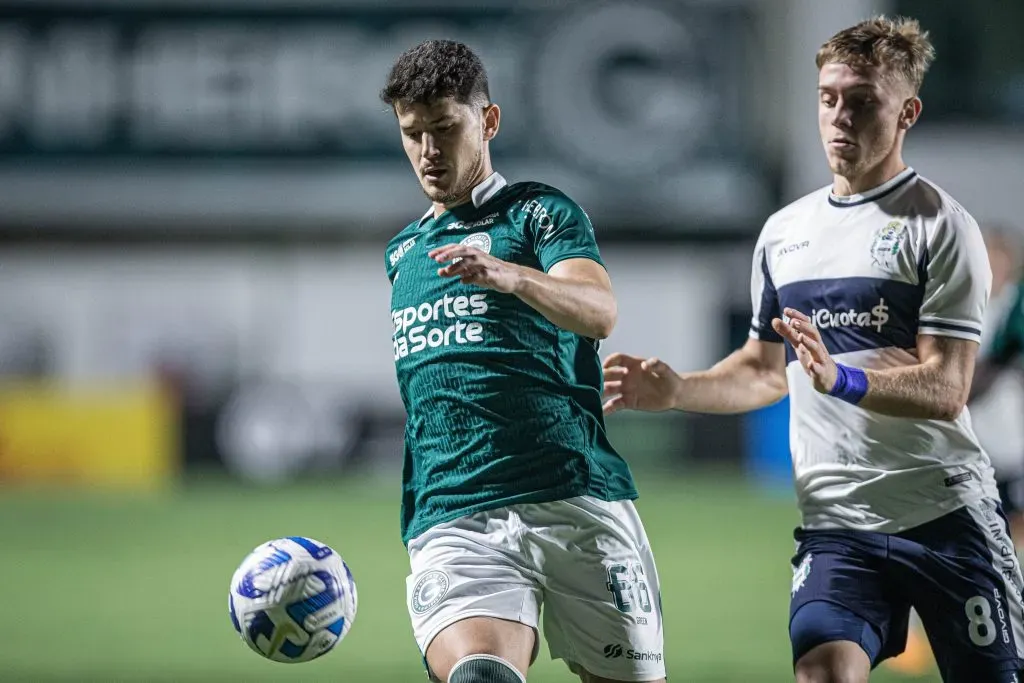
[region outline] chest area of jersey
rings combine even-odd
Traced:
[[[479,286],[461,284],[460,278],[440,275],[438,270],[449,264],[436,261],[430,254],[437,248],[453,244],[465,245],[501,261],[532,266],[535,258],[520,229],[498,211],[466,220],[450,220],[437,225],[429,225],[394,248],[389,258],[392,262],[392,307],[418,306],[430,298],[469,296],[483,291]]]
[[[427,229],[405,240],[398,248],[401,252],[392,272],[391,310],[395,360],[422,357],[423,352],[441,353],[487,344],[497,331],[493,327],[515,312],[515,298],[478,285],[462,283],[460,278],[438,274],[446,264],[438,262],[429,255],[436,248],[451,244],[463,244],[505,262],[530,265],[533,252],[517,227],[497,213],[465,221],[454,221]]]
[[[912,348],[915,344],[926,276],[915,249],[914,232],[906,222],[891,217],[883,221],[854,222],[848,225],[796,226],[781,239],[766,245],[767,275],[776,291],[780,312],[792,307],[810,317],[832,353],[839,353],[885,347]]]
[[[811,219],[795,224],[767,244],[765,254],[770,278],[777,289],[795,282],[836,277],[853,277],[895,281],[917,285],[922,277],[923,260],[916,245],[915,231],[908,220],[882,215],[859,220],[845,221],[828,216],[821,220]]]

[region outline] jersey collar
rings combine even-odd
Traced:
[[[828,200],[831,205],[844,208],[876,201],[901,187],[917,175],[913,168],[908,167],[881,185],[861,193],[850,195],[840,196],[835,194],[834,190],[830,190]]]
[[[471,192],[471,199],[475,208],[478,208],[490,200],[507,185],[507,181],[503,176],[496,172],[492,172],[492,174],[486,178],[473,188]],[[420,219],[418,226],[419,228],[428,220],[433,217],[433,207],[431,206]]]

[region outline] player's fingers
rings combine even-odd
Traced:
[[[604,370],[604,376],[606,380],[622,380],[629,372],[628,368],[615,365],[617,366],[605,367]]]
[[[827,352],[825,350],[823,345],[813,339],[806,336],[806,333],[802,340],[803,345],[810,353],[810,354],[816,362],[823,362],[827,356]]]
[[[603,366],[606,369],[615,366],[619,366],[624,368],[635,364],[638,359],[630,355],[619,352],[616,352],[609,355],[604,361]]]
[[[795,346],[798,359],[801,365],[806,371],[810,372],[813,359],[804,344],[798,344]]]
[[[784,313],[788,318],[799,320],[807,323],[811,323],[811,319],[803,313],[795,309],[791,308],[784,309]]]
[[[800,343],[797,332],[786,322],[778,318],[777,318],[772,321],[772,326],[775,331],[786,340],[790,342],[795,347]]]
[[[463,245],[456,243],[438,247],[429,251],[428,256],[437,260],[447,260],[455,256],[465,255],[467,248]]]
[[[603,390],[604,394],[608,397],[619,395],[622,390],[622,381],[605,381],[604,383]]]
[[[620,410],[625,407],[623,398],[620,395],[604,402],[603,407],[603,412],[606,416],[612,414]]]
[[[486,282],[486,274],[485,269],[468,267],[461,273],[461,282],[465,284],[482,284]]]
[[[668,365],[656,357],[653,357],[641,362],[641,369],[645,371],[650,371],[659,374],[664,374],[668,369]]]
[[[817,327],[810,323],[804,321],[796,320],[792,322],[792,327],[806,337],[810,338],[817,341],[821,340],[820,332]]]

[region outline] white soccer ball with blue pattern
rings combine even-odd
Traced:
[[[353,576],[343,559],[331,548],[313,539],[294,536],[270,541],[255,548],[243,561],[232,578],[229,596],[229,607],[232,623],[244,642],[258,654],[277,662],[298,663],[310,661],[331,651],[346,635],[354,622],[357,610],[357,592]]]

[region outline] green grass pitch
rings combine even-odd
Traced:
[[[0,491],[0,593],[6,617],[0,621],[0,681],[154,681],[165,682],[276,681],[386,683],[425,680],[404,605],[407,560],[397,534],[398,482],[329,481],[263,490],[220,482],[192,485],[158,496]],[[640,481],[642,496],[638,503],[659,563],[666,623],[666,657],[670,680],[715,683],[792,681],[786,625],[790,580],[791,531],[797,516],[790,500],[767,497],[734,481],[663,478]],[[297,534],[311,536],[334,546],[351,566],[359,588],[360,610],[350,635],[334,652],[310,664],[288,665],[263,661],[237,638],[227,614],[227,587],[234,569],[249,549],[270,538]],[[545,647],[530,674],[531,683],[575,680],[560,662],[551,662]],[[903,681],[880,671],[872,681]]]

